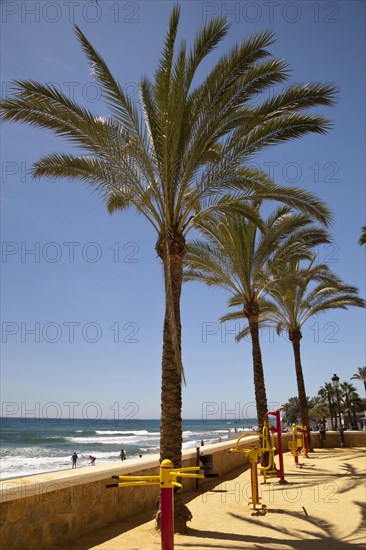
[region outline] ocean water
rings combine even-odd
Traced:
[[[96,456],[96,464],[118,461],[121,448],[125,450],[127,459],[159,453],[160,435],[159,420],[121,420],[59,419],[13,418],[1,418],[0,479],[16,477],[71,468],[71,455],[75,450],[79,456],[77,467],[89,465],[89,455]],[[239,422],[232,420],[183,420],[183,448],[195,448],[203,440],[206,445],[221,440],[237,438],[236,432],[251,430],[257,423],[256,419],[246,419]]]

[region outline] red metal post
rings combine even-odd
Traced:
[[[277,434],[278,458],[279,456],[279,468],[277,472],[277,477],[279,477],[281,483],[285,483],[284,472],[283,450],[282,439],[281,423],[280,414],[280,409],[273,412],[267,412],[266,415],[272,415],[276,417],[276,428],[273,429]]]
[[[174,550],[174,505],[173,488],[161,488],[161,550]]]

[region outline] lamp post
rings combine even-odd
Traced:
[[[337,404],[339,419],[339,423],[340,427],[339,428],[341,444],[340,442],[341,449],[345,447],[344,434],[344,430],[342,422],[340,405],[339,396],[339,382],[340,380],[336,373],[334,374],[331,380],[332,380],[332,384],[335,389],[336,393]]]

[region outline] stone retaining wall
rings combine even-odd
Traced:
[[[326,439],[321,442],[320,437],[318,432],[311,432],[311,437],[312,443],[315,448],[323,447],[326,448],[335,448],[340,447],[340,436],[339,432],[327,431],[326,434]],[[345,431],[344,433],[345,447],[366,447],[366,432],[358,431]]]
[[[106,465],[91,466],[1,481],[0,527],[3,547],[22,550],[49,549],[116,521],[138,514],[150,508],[152,513],[160,487],[150,486],[127,487],[122,489],[106,489],[106,484],[113,483],[111,475],[159,475],[158,455],[153,457],[133,459]],[[202,447],[201,454],[213,454],[213,471],[221,475],[238,467],[245,468],[246,458],[238,453],[229,455],[228,451],[236,442],[232,441]],[[196,450],[186,450],[183,454],[183,466],[196,466]],[[195,489],[196,480],[184,479],[184,491]],[[257,436],[250,436],[247,440],[258,441]],[[200,491],[205,480],[200,480]]]
[[[80,468],[1,481],[1,497],[0,514],[1,537],[3,548],[15,550],[47,550],[116,521],[120,521],[149,509],[153,511],[159,487],[151,486],[128,487],[117,489],[106,489],[106,484],[113,482],[110,477],[114,474],[121,475],[155,475],[159,473],[158,455],[149,458],[134,459],[107,465]],[[227,453],[236,441],[228,441],[201,447],[202,454],[213,454],[213,472],[222,475],[238,468],[242,471],[248,468],[248,458],[240,453]],[[366,446],[366,432],[345,432],[346,446]],[[196,450],[186,450],[183,454],[183,466],[196,466]],[[323,446],[330,447],[340,446],[339,433],[329,431]],[[196,480],[184,479],[184,491],[195,490]],[[209,489],[210,484],[209,480],[199,480],[199,490]],[[321,446],[318,433],[312,433],[313,447]],[[284,451],[288,448],[287,443],[291,438],[291,433],[283,434]],[[245,441],[245,446],[254,441],[258,441],[258,437],[250,435]]]

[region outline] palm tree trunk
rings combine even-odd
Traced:
[[[351,431],[352,427],[352,414],[351,409],[348,409],[348,416],[349,422],[348,429],[350,429]]]
[[[167,244],[163,238],[159,238],[156,249],[164,264],[164,273],[166,300],[163,334],[162,369],[161,400],[160,438],[160,461],[168,458],[172,461],[174,468],[180,467],[182,463],[182,395],[181,326],[180,303],[183,272],[183,259],[186,248],[184,238],[180,235],[176,235],[168,241],[169,250],[168,254]],[[183,533],[186,529],[186,522],[192,518],[192,514],[183,503],[179,493],[174,494],[174,524],[175,532]],[[158,499],[155,517],[157,522],[157,527],[160,528],[160,499]]]
[[[352,429],[352,422],[351,409],[349,401],[347,399],[347,404],[348,420],[348,429]]]
[[[328,392],[328,406],[330,417],[331,423],[331,427],[333,431],[334,429],[334,423],[333,419],[332,404],[331,398]]]
[[[351,419],[350,412],[350,408],[347,390],[342,390],[340,393],[340,402],[342,403],[343,400],[344,406],[343,425],[344,429],[346,429],[350,427]],[[348,425],[347,427],[346,420],[346,414],[347,412],[348,420]]]
[[[172,334],[170,304],[166,304],[163,333],[162,372],[161,397],[161,412],[160,431],[161,435],[160,446],[160,460],[169,459],[172,461],[175,468],[181,466],[182,430],[182,421],[181,417],[182,403],[182,375],[176,360]],[[174,302],[174,312],[179,348],[179,353],[181,353],[181,333],[180,310],[181,274],[182,270],[178,262],[174,261],[171,264],[172,285]]]
[[[356,409],[355,405],[352,405],[352,411],[353,417],[354,429],[357,430],[358,430],[358,425],[357,420]]]
[[[258,314],[249,313],[246,309],[246,315],[248,319],[251,336],[252,344],[253,369],[254,379],[254,385],[256,405],[258,420],[258,426],[260,430],[262,430],[264,421],[264,415],[268,412],[265,384],[261,351],[259,339],[259,331]]]
[[[337,410],[334,402],[332,402],[333,406],[333,410],[334,418],[334,430],[337,431],[338,427],[338,423]]]
[[[308,427],[308,434],[309,450],[313,450],[311,444],[310,430],[309,419],[309,411],[304,379],[302,366],[301,361],[300,347],[300,343],[302,336],[300,329],[289,332],[289,338],[292,343],[293,347],[295,363],[295,367],[297,384],[299,401],[300,409],[301,421],[302,425]]]

